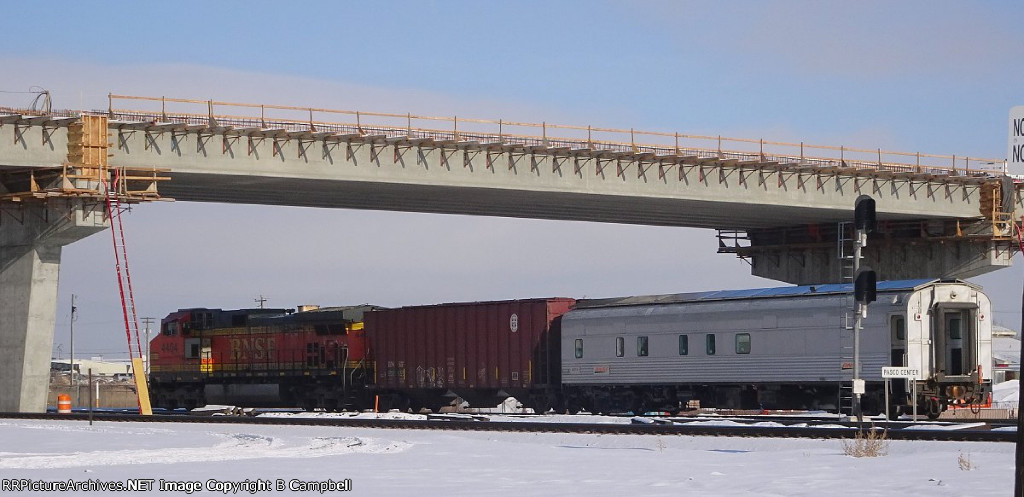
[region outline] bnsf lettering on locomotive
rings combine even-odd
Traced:
[[[235,360],[249,360],[247,359],[262,360],[273,357],[276,346],[275,337],[256,337],[254,338],[234,338],[230,339],[231,347],[231,357]]]

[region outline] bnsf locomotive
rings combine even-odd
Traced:
[[[592,300],[559,298],[447,304],[386,309],[369,306],[316,309],[179,310],[162,320],[161,334],[152,341],[151,390],[155,407],[187,407],[215,403],[249,406],[299,406],[309,409],[438,409],[460,399],[476,406],[492,406],[511,396],[537,410],[608,412],[678,411],[698,400],[701,407],[807,409],[841,409],[852,374],[850,331],[851,284],[790,287]],[[979,287],[959,281],[917,280],[880,283],[861,335],[862,376],[868,383],[863,402],[866,411],[884,411],[882,366],[904,366],[918,372],[915,378],[893,380],[892,407],[909,411],[913,403],[934,418],[950,405],[983,403],[991,392],[991,305]],[[912,399],[912,381],[919,395]]]

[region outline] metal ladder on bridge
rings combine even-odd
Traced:
[[[133,375],[136,386],[140,415],[152,415],[138,323],[127,255],[123,225],[121,217],[123,210],[119,197],[118,188],[120,177],[117,168],[111,168],[114,177],[110,183],[102,179],[106,192],[106,202],[108,218],[110,222],[119,290],[129,354],[133,368]]]
[[[843,375],[839,385],[837,404],[839,413],[853,415],[854,398],[852,384],[854,368],[854,298],[852,293],[841,298],[842,306],[840,329],[840,344],[839,357]],[[853,222],[846,221],[837,223],[837,251],[839,275],[841,283],[852,283],[855,277],[854,270],[854,255],[855,231]]]

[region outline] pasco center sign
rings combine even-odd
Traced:
[[[1009,122],[1009,128],[1008,151],[1007,157],[1008,165],[1008,171],[1012,174],[1024,174],[1024,106],[1017,106],[1010,109]]]

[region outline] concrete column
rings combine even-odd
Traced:
[[[81,200],[54,200],[47,204],[7,205],[0,206],[0,412],[45,412],[55,320],[59,269],[62,247],[106,228],[105,205]]]

